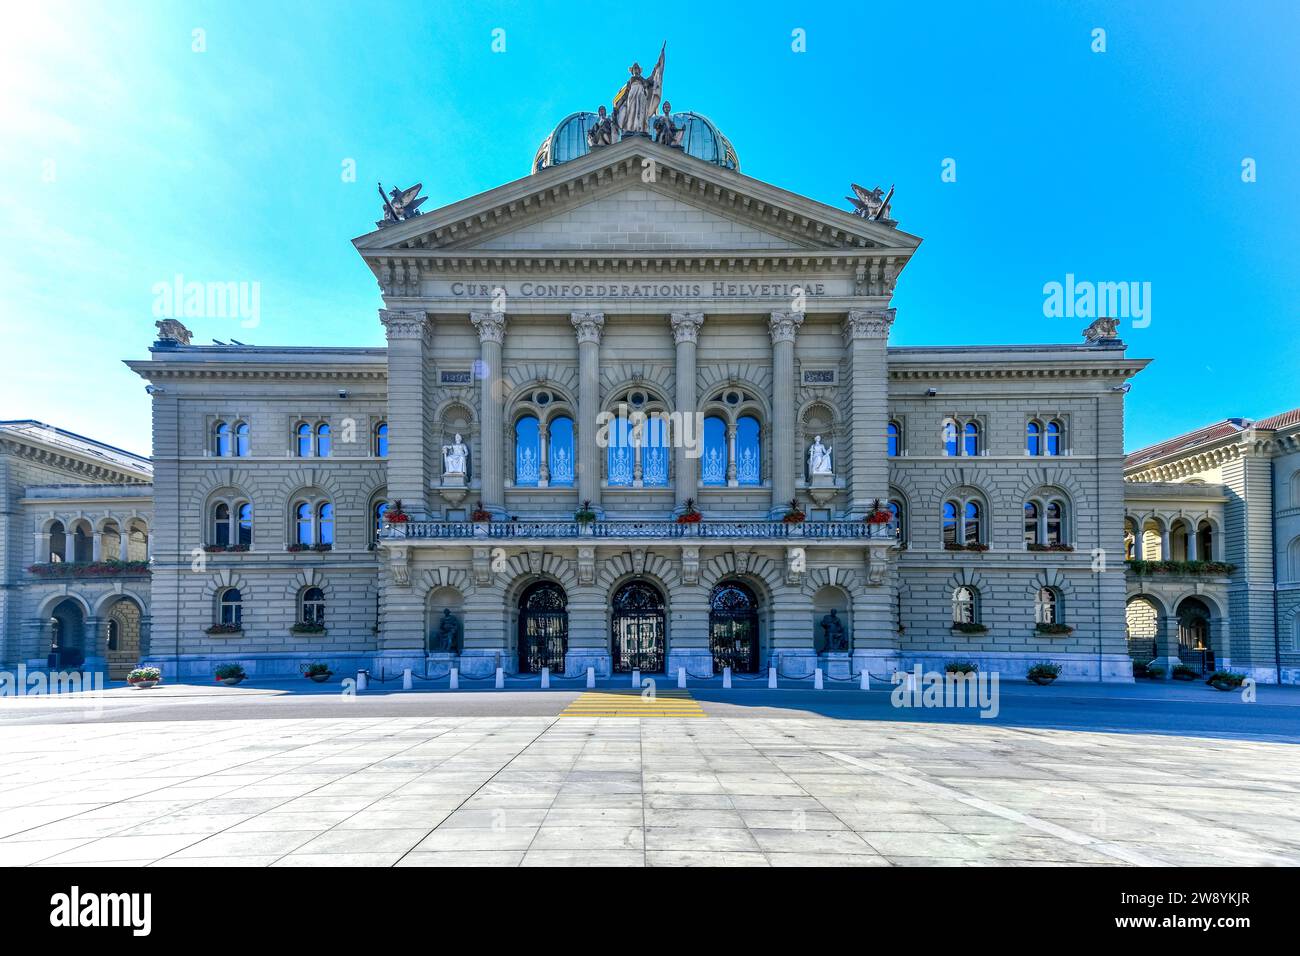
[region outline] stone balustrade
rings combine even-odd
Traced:
[[[807,521],[798,523],[764,520],[735,520],[680,523],[674,520],[599,520],[582,523],[571,521],[514,521],[458,522],[417,521],[389,524],[380,533],[381,540],[532,539],[694,539],[703,538],[719,540],[861,540],[892,541],[896,535],[891,524],[874,524],[862,521]]]

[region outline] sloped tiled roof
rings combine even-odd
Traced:
[[[1300,423],[1300,408],[1256,421],[1243,418],[1231,418],[1209,425],[1134,451],[1125,457],[1125,468],[1130,468],[1178,453],[1190,453],[1201,447],[1251,428],[1273,431]]]

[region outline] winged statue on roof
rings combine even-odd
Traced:
[[[895,186],[891,184],[887,194],[879,185],[870,191],[855,183],[851,183],[851,188],[855,195],[845,198],[853,205],[855,214],[872,221],[890,221],[891,202]]]
[[[377,224],[382,226],[406,220],[420,214],[418,207],[425,202],[427,197],[418,197],[423,185],[418,183],[407,189],[393,188],[386,196],[381,183],[376,183],[384,208],[383,219]]]

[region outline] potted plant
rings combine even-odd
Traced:
[[[477,501],[475,509],[471,513],[470,520],[477,523],[484,522],[489,522],[493,519],[491,512],[485,509],[481,501]]]
[[[677,524],[694,524],[702,521],[702,513],[695,508],[695,498],[688,498],[685,503],[683,513],[678,516],[676,520]]]
[[[877,498],[873,504],[872,510],[865,515],[864,519],[867,523],[875,525],[881,525],[890,523],[893,519],[893,513],[886,508],[882,507],[881,500]]]
[[[1193,681],[1199,679],[1201,675],[1197,669],[1188,665],[1180,663],[1173,668],[1172,675],[1174,679],[1184,681]]]
[[[243,667],[237,663],[219,665],[214,672],[215,681],[228,686],[235,686],[242,682],[247,676]]]
[[[231,623],[219,623],[212,625],[205,629],[205,633],[212,635],[222,635],[237,634],[242,632],[242,625]]]
[[[1036,633],[1050,635],[1068,635],[1073,633],[1073,627],[1066,624],[1057,622],[1045,623],[1039,622],[1036,626]]]
[[[327,682],[333,673],[326,664],[319,662],[315,662],[308,665],[303,672],[305,677],[315,682],[320,683]]]
[[[162,677],[160,669],[156,667],[141,667],[131,670],[127,677],[127,684],[138,689],[148,689],[154,687],[160,682]]]
[[[1059,675],[1061,671],[1061,665],[1050,662],[1038,662],[1029,667],[1026,674],[1028,680],[1039,685],[1047,685],[1053,682]]]
[[[949,674],[959,674],[963,675],[978,672],[978,664],[968,661],[950,661],[945,664],[945,672]]]
[[[310,622],[303,622],[299,621],[291,626],[291,633],[300,635],[305,634],[310,635],[323,634],[326,629],[324,623]]]
[[[952,629],[960,633],[967,634],[982,634],[987,633],[988,629],[985,625],[974,622],[956,622],[952,624]]]
[[[591,501],[588,499],[584,499],[580,508],[575,512],[574,517],[575,521],[580,525],[584,526],[593,523],[597,518],[596,512],[591,507]]]
[[[385,523],[394,524],[405,523],[409,521],[409,516],[402,510],[402,503],[400,499],[396,499],[390,507],[386,510],[384,519]]]
[[[782,519],[782,522],[792,524],[797,523],[801,523],[805,520],[806,516],[805,512],[800,507],[797,497],[791,499],[787,506],[787,510]]]
[[[1227,692],[1240,688],[1246,677],[1244,673],[1221,670],[1217,670],[1208,677],[1206,683],[1221,691]]]
[[[1154,666],[1147,665],[1145,669],[1145,676],[1150,679],[1157,680],[1163,679],[1165,675],[1165,668],[1158,666]]]

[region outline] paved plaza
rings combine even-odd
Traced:
[[[115,689],[94,717],[65,706],[0,702],[0,865],[298,866],[543,865],[1289,865],[1300,865],[1300,762],[1294,742],[1297,694],[1265,687],[1258,705],[1178,688],[1057,688],[1054,708],[1087,712],[1098,727],[1139,719],[1146,710],[1163,711],[1188,727],[1187,734],[1053,728],[1055,710],[1024,717],[1045,698],[1027,690],[1006,693],[999,721],[893,712],[881,692],[693,692],[666,695],[660,710],[641,716],[594,716],[613,708],[646,706],[611,687],[594,692],[382,693],[343,704],[336,693],[296,693],[274,688],[166,688],[167,695]],[[1253,721],[1259,733],[1199,731],[1218,721]]]

